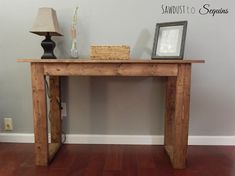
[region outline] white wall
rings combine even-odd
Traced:
[[[43,6],[52,7],[56,10],[64,37],[56,37],[57,46],[56,53],[58,57],[69,58],[70,42],[69,31],[71,24],[72,12],[76,5],[80,5],[79,14],[79,51],[81,57],[88,57],[90,44],[126,44],[131,46],[132,57],[145,59],[150,58],[153,41],[155,24],[158,22],[188,20],[188,29],[185,52],[185,57],[192,59],[206,59],[206,64],[193,65],[191,100],[190,135],[234,135],[235,119],[235,92],[235,63],[234,59],[235,39],[235,26],[234,17],[235,3],[231,0],[221,1],[217,0],[209,1],[177,1],[134,0],[72,0],[68,1],[64,0],[31,0],[9,1],[0,0],[0,108],[0,124],[3,117],[12,117],[14,121],[15,133],[29,133],[33,131],[30,73],[29,64],[16,63],[16,58],[40,58],[42,52],[40,43],[43,38],[28,32],[33,24],[38,8]],[[68,104],[68,117],[64,121],[64,127],[67,133],[92,134],[146,134],[157,135],[163,133],[164,85],[164,78],[136,78],[84,77],[80,78],[72,77],[63,79],[63,98]],[[204,16],[198,14],[192,15],[162,15],[161,4],[184,4],[198,8],[207,3],[217,8],[229,8],[229,14],[212,16],[208,15]]]

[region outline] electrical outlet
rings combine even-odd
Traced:
[[[4,118],[4,130],[10,131],[13,130],[13,125],[12,118]]]
[[[67,103],[63,102],[61,104],[62,109],[61,112],[61,116],[62,118],[67,116],[67,111],[66,104]]]

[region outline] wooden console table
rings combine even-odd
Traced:
[[[33,107],[34,125],[35,143],[36,165],[47,165],[51,161],[61,145],[61,127],[60,108],[58,105],[58,100],[60,96],[59,76],[163,76],[167,77],[166,88],[165,124],[165,128],[164,141],[165,149],[169,157],[174,168],[182,169],[186,167],[187,150],[188,142],[188,131],[189,119],[190,97],[191,69],[192,63],[204,63],[204,60],[128,60],[122,61],[116,60],[108,61],[92,60],[80,59],[76,60],[66,59],[49,60],[33,59],[18,59],[17,62],[27,62],[31,63],[32,88],[33,98]],[[50,122],[51,128],[51,143],[48,144],[47,104],[46,97],[46,89],[45,76],[49,76],[49,86],[51,118]]]

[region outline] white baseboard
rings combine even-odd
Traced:
[[[0,142],[18,143],[34,143],[34,134],[30,133],[0,133]]]
[[[66,143],[69,144],[113,144],[144,145],[162,145],[163,143],[164,137],[160,135],[155,135],[157,136],[151,135],[87,135],[73,134],[69,134],[67,135],[66,136]],[[235,136],[189,136],[189,145],[235,145]],[[34,134],[30,133],[0,133],[0,142],[19,143],[33,143],[34,141]]]

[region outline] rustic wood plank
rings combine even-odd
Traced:
[[[32,86],[33,107],[34,125],[35,143],[36,165],[47,165],[48,163],[48,138],[47,119],[46,98],[45,90],[44,73],[43,64],[33,63],[31,65]]]
[[[80,64],[62,63],[57,63],[53,64],[44,64],[44,71],[46,75],[55,75],[53,76],[60,75],[73,76],[77,75],[86,76],[176,76],[178,71],[178,69],[177,64],[98,64],[86,63]]]
[[[168,77],[167,80],[166,85],[165,102],[165,117],[164,140],[164,145],[166,146],[173,145],[173,127],[174,123],[175,109],[175,105],[176,87],[176,77]]]
[[[171,161],[173,161],[173,146],[168,145],[164,145],[166,146],[164,147],[166,152],[167,152],[168,155]]]
[[[50,143],[49,146],[49,161],[51,161],[59,150],[61,146],[61,143]]]
[[[189,119],[190,99],[190,95],[191,73],[191,64],[181,64],[183,65],[179,65],[179,70],[176,83],[176,92],[175,109],[175,113],[173,131],[174,136],[173,137],[173,155],[172,157],[173,159],[172,163],[174,168],[181,169],[186,167],[187,150],[188,146],[188,133]]]
[[[50,118],[51,136],[51,142],[54,143],[61,143],[61,117],[60,100],[60,78],[57,76],[51,76],[49,77],[49,81],[50,87],[49,85],[50,105]]]
[[[148,58],[144,59],[132,58],[128,60],[94,60],[87,58],[82,58],[78,59],[17,59],[17,62],[28,62],[45,63],[132,63],[149,63],[147,64],[154,63],[163,63],[168,64],[166,63],[173,64],[178,64],[195,63],[203,63],[206,61],[202,60],[192,60],[188,59],[180,60],[152,60]]]

